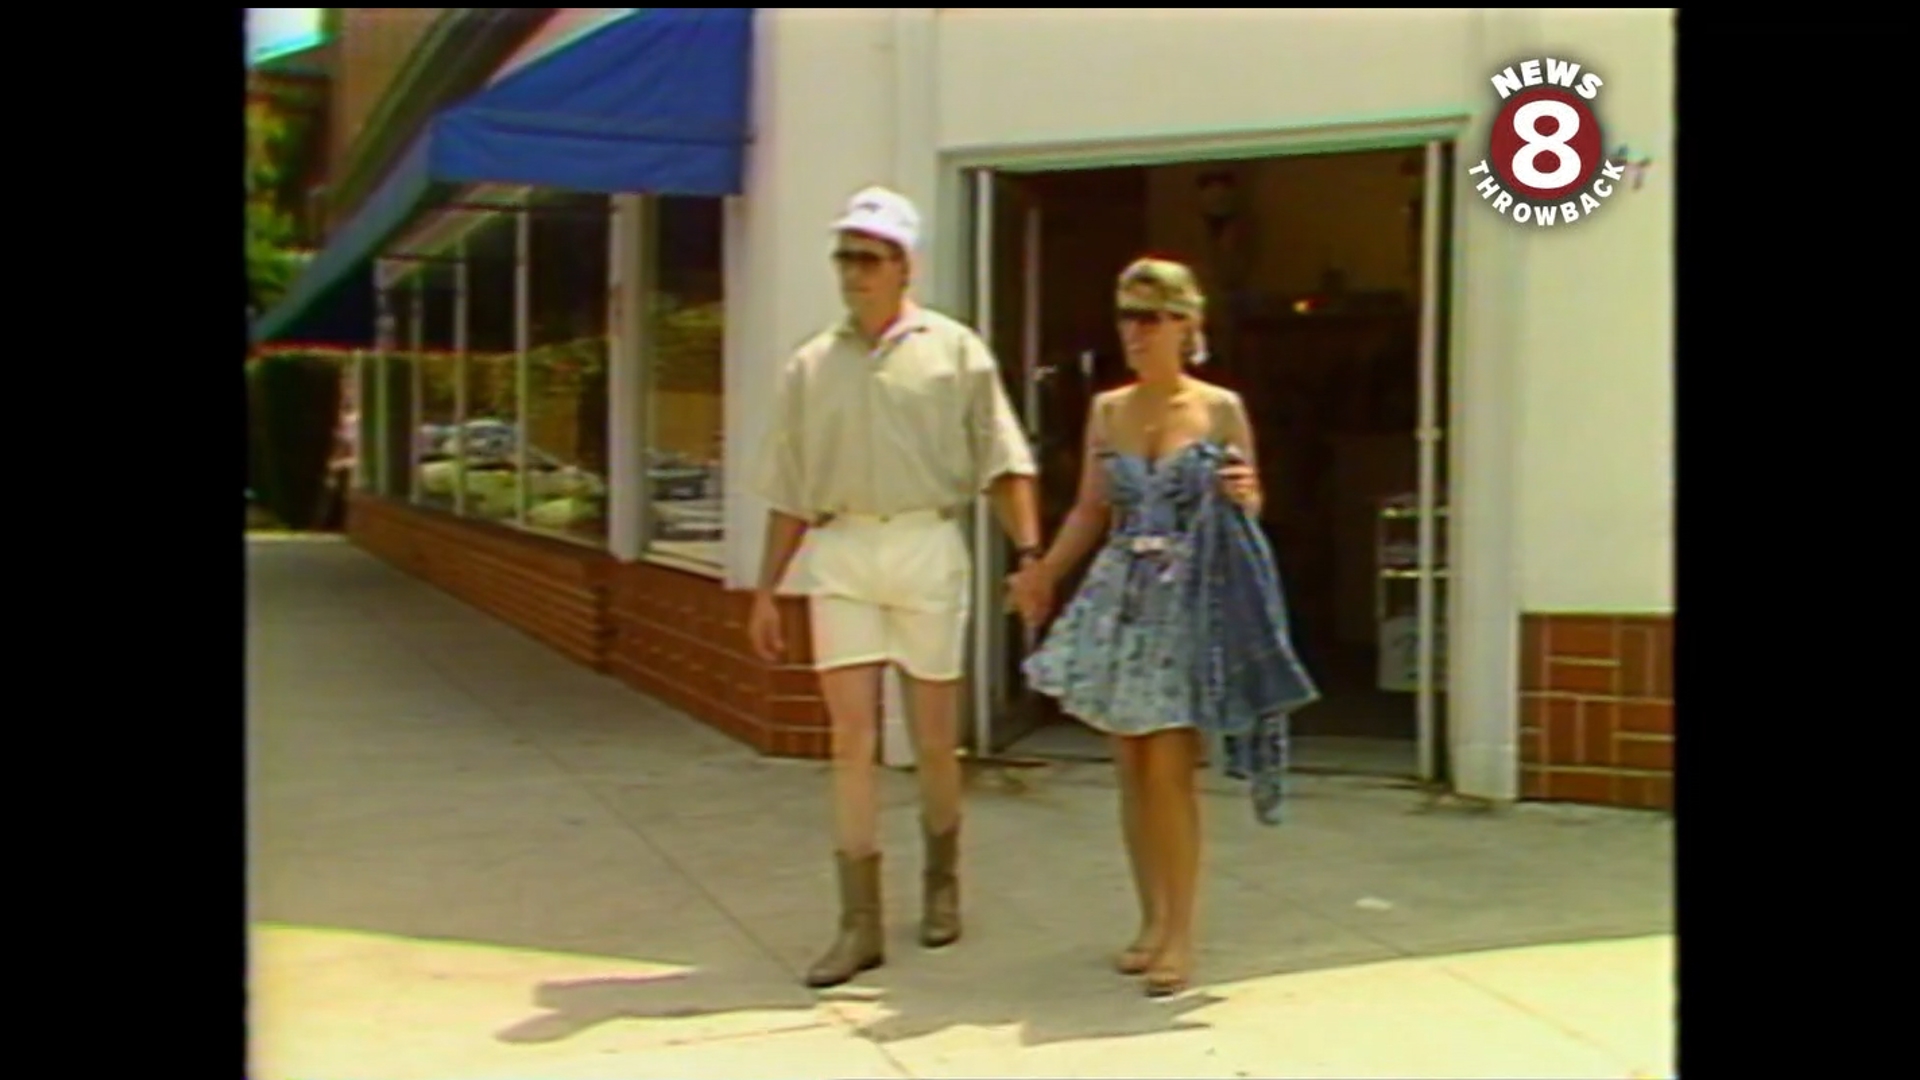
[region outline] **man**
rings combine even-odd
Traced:
[[[770,506],[762,570],[747,629],[759,655],[774,662],[786,653],[774,592],[807,536],[813,651],[831,727],[833,798],[841,908],[839,935],[805,977],[811,987],[835,986],[883,962],[876,769],[882,670],[892,664],[905,674],[921,795],[925,856],[920,941],[932,949],[960,937],[958,869],[961,776],[957,754],[957,714],[968,624],[972,563],[957,515],[985,489],[1023,564],[1040,556],[1033,458],[986,345],[968,327],[907,299],[921,222],[911,202],[896,192],[873,187],[856,194],[834,227],[833,259],[849,315],[799,348],[783,369],[757,487]]]

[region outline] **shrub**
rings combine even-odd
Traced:
[[[331,359],[299,354],[282,354],[258,360],[248,366],[249,448],[256,499],[290,529],[305,530],[325,526],[329,467],[334,455],[341,400],[340,371]]]

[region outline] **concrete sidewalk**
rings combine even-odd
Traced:
[[[1300,777],[1291,822],[1274,831],[1255,825],[1240,793],[1210,795],[1203,951],[1194,993],[1156,1004],[1105,964],[1133,927],[1131,888],[1119,850],[1112,791],[1101,769],[1074,765],[973,791],[966,838],[968,939],[935,955],[912,944],[918,852],[911,776],[886,776],[890,962],[855,985],[818,995],[796,981],[834,921],[821,765],[762,759],[682,715],[550,653],[533,641],[337,541],[250,541],[249,730],[252,1075],[263,1080],[496,1080],[675,1077],[1649,1077],[1673,1075],[1672,826],[1664,816],[1526,805],[1494,814],[1430,808],[1413,792],[1376,780]]]

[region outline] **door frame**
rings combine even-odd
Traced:
[[[1448,783],[1446,733],[1435,664],[1437,639],[1444,628],[1439,589],[1446,572],[1437,569],[1439,459],[1451,419],[1440,415],[1439,361],[1447,345],[1439,338],[1441,321],[1449,300],[1442,292],[1451,283],[1443,270],[1444,245],[1447,235],[1445,215],[1450,178],[1444,174],[1445,163],[1453,159],[1449,141],[1433,140],[1424,146],[1421,233],[1419,240],[1419,266],[1416,447],[1417,601],[1416,711],[1418,778],[1429,783]]]
[[[997,313],[994,307],[995,222],[1003,212],[1017,212],[1023,293],[1017,305],[1020,322],[1015,381],[1007,390],[1040,467],[1044,467],[1046,439],[1039,388],[1045,373],[1040,356],[1040,324],[1043,206],[1021,195],[1005,208],[998,201],[1013,188],[996,183],[999,171],[986,171],[968,178],[974,250],[970,266],[980,270],[969,277],[969,321],[990,344]],[[970,525],[974,563],[969,678],[968,712],[970,745],[978,756],[1001,752],[1032,730],[1031,724],[1016,729],[1010,718],[1022,708],[1011,683],[1014,640],[1022,639],[1026,652],[1038,643],[1030,631],[1015,627],[1004,613],[1000,584],[1009,570],[1008,548],[985,498],[977,498]],[[995,354],[1004,375],[1010,358]]]
[[[1471,658],[1512,653],[1521,609],[1516,577],[1509,572],[1517,523],[1512,487],[1504,477],[1479,477],[1468,468],[1467,437],[1479,445],[1510,446],[1516,433],[1511,408],[1476,408],[1474,435],[1457,438],[1468,400],[1490,394],[1495,402],[1512,398],[1512,359],[1500,348],[1475,353],[1464,314],[1468,276],[1474,267],[1461,229],[1463,186],[1451,182],[1444,206],[1450,248],[1431,255],[1447,261],[1444,325],[1448,380],[1445,452],[1449,485],[1448,563],[1465,571],[1448,587],[1446,671],[1441,680],[1448,689],[1446,748],[1422,745],[1419,760],[1431,771],[1443,752],[1451,767],[1443,771],[1463,794],[1507,800],[1517,796],[1517,674],[1511,663],[1474,664]],[[1175,139],[1105,141],[1066,146],[964,150],[942,153],[938,166],[936,253],[930,301],[976,323],[975,292],[991,288],[991,222],[979,222],[972,173],[1075,171],[1105,167],[1419,148],[1438,142],[1458,143],[1473,123],[1464,111],[1394,121]],[[978,624],[991,622],[1000,597],[976,586],[989,605],[977,608],[969,694],[975,739],[989,736],[993,713],[1010,699],[1003,660]],[[976,582],[1005,558],[984,499],[974,512]],[[1462,612],[1460,581],[1471,579],[1473,618]]]

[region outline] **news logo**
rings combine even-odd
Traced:
[[[1493,210],[1517,223],[1545,227],[1569,225],[1595,213],[1615,194],[1629,164],[1607,160],[1602,129],[1593,106],[1606,82],[1600,74],[1574,62],[1549,57],[1526,60],[1495,73],[1489,81],[1502,103],[1491,124],[1487,157],[1466,169],[1471,183]]]

